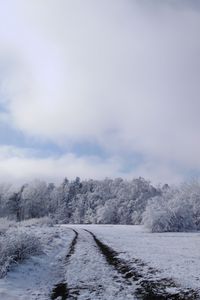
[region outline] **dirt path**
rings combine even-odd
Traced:
[[[77,230],[77,237],[74,254],[69,257],[66,267],[65,285],[66,289],[64,298],[60,298],[64,300],[66,299],[101,300],[116,299],[123,300],[136,299],[134,295],[135,291],[134,286],[129,283],[126,279],[121,276],[118,271],[108,264],[104,256],[99,249],[91,234],[81,229]]]
[[[66,273],[64,282],[59,284],[54,291],[54,296],[50,299],[57,299],[58,295],[63,300],[67,299],[100,300],[120,300],[125,299],[162,300],[166,299],[175,300],[196,300],[200,297],[192,290],[182,290],[170,279],[164,278],[158,279],[157,275],[158,271],[154,270],[138,260],[127,261],[120,259],[117,252],[101,241],[91,231],[80,229],[76,229],[74,238],[71,244],[70,250],[66,257]]]

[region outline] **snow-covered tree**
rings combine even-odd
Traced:
[[[8,196],[6,204],[7,209],[8,213],[8,216],[14,217],[17,220],[15,221],[19,221],[23,220],[24,214],[24,207],[22,198],[22,194],[26,186],[27,185],[23,185],[19,190],[14,192],[9,196]]]
[[[143,223],[153,232],[180,231],[184,231],[200,229],[199,223],[200,217],[200,187],[199,182],[194,181],[190,183],[183,183],[180,187],[176,188],[170,188],[163,190],[161,195],[149,200],[148,204],[145,211],[143,215]]]
[[[26,219],[31,218],[42,217],[48,214],[47,209],[48,205],[48,201],[47,196],[48,196],[47,189],[47,184],[43,181],[38,180],[34,180],[28,184],[23,188],[22,197],[22,201],[21,199],[23,211],[23,218]]]

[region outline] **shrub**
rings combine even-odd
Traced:
[[[9,220],[6,218],[0,218],[0,235],[5,234],[5,233],[8,229],[12,227],[16,227],[16,222],[14,221]]]
[[[200,187],[199,183],[193,182],[187,185],[183,185],[177,189],[170,188],[164,191],[162,195],[156,197],[148,201],[148,203],[145,211],[143,214],[143,224],[153,232],[161,232],[174,231],[174,232],[200,230]]]
[[[34,235],[18,229],[11,229],[7,231],[5,235],[1,236],[0,243],[0,277],[3,277],[7,272],[12,264],[17,263],[26,259],[33,255],[37,255],[41,253],[42,253],[42,248],[40,240]]]
[[[53,220],[49,217],[45,216],[47,217],[38,218],[34,218],[25,220],[20,223],[21,225],[25,227],[38,226],[42,227],[45,226],[52,227],[54,224],[54,220]]]

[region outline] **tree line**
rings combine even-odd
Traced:
[[[176,187],[165,184],[164,186],[154,186],[148,181],[141,177],[130,180],[125,180],[121,178],[112,179],[108,178],[101,180],[81,180],[78,176],[75,180],[69,181],[66,177],[61,184],[56,186],[54,183],[46,183],[45,181],[37,180],[32,181],[17,188],[7,184],[0,184],[0,217],[6,217],[20,221],[31,218],[38,218],[46,216],[50,216],[56,223],[84,223],[107,224],[144,224],[152,231],[180,231],[200,229],[200,183],[196,180]]]

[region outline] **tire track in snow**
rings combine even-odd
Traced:
[[[60,298],[60,299],[64,300],[68,299],[69,295],[69,291],[66,282],[61,282],[57,284],[56,284],[53,289],[51,293],[51,299],[53,300],[58,298],[59,296]],[[75,235],[69,247],[69,250],[65,258],[65,263],[68,263],[71,256],[74,254],[75,250],[76,242],[77,244],[78,232],[76,230],[72,229],[71,229],[74,233]]]
[[[76,230],[72,229],[72,230],[75,234],[75,236],[72,241],[70,246],[68,254],[66,256],[65,262],[67,263],[72,255],[73,255],[75,251],[75,247],[77,242],[78,236],[78,232]]]
[[[126,279],[122,278],[120,274],[112,267],[107,262],[104,256],[100,252],[96,244],[91,235],[87,232],[81,229],[79,229],[78,241],[76,245],[76,250],[69,260],[67,265],[66,272],[67,294],[65,299],[71,299],[78,300],[76,299],[87,300],[115,300],[113,299],[122,300],[132,300],[137,298],[134,295],[135,290],[133,285],[130,284]]]
[[[107,262],[112,266],[122,275],[124,279],[128,280],[132,284],[138,284],[135,292],[137,299],[148,300],[196,300],[200,299],[199,295],[196,291],[191,289],[187,289],[183,290],[178,286],[175,283],[172,279],[165,278],[157,279],[153,279],[152,274],[158,273],[158,271],[151,268],[148,268],[145,264],[138,260],[135,260],[131,263],[134,265],[130,265],[130,262],[124,260],[118,257],[118,253],[110,247],[98,239],[95,234],[85,229],[83,229],[87,232],[92,236],[97,246],[101,252],[104,256]],[[144,268],[147,270],[147,273],[144,272]],[[150,270],[150,275],[148,272]]]

